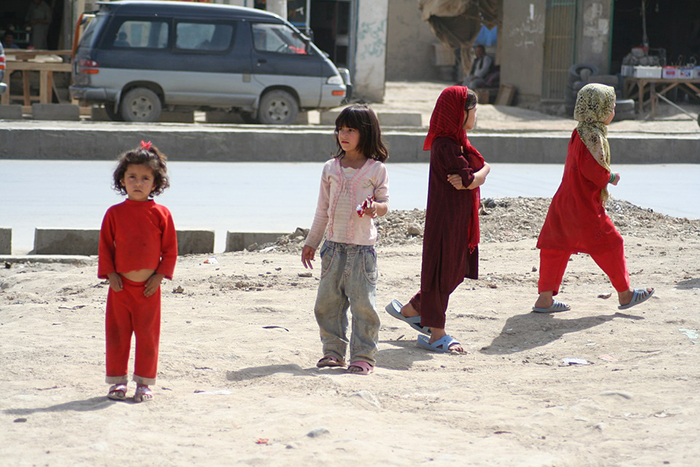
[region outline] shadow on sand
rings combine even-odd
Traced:
[[[510,354],[528,350],[549,344],[566,334],[582,331],[615,319],[629,319],[636,320],[645,319],[641,317],[617,312],[611,315],[602,315],[571,319],[561,319],[561,315],[529,313],[513,316],[507,320],[499,336],[494,339],[491,344],[482,348],[479,352],[489,355],[497,355]]]
[[[28,415],[45,412],[63,412],[67,411],[86,412],[105,409],[117,402],[107,399],[104,395],[83,400],[73,401],[46,407],[22,409],[24,408],[2,410],[4,413],[14,415]]]

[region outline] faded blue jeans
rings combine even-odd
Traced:
[[[321,248],[322,269],[318,292],[314,310],[316,319],[319,326],[324,356],[332,356],[344,362],[348,344],[350,344],[350,362],[361,360],[374,365],[380,324],[380,320],[375,307],[376,297],[376,285],[378,276],[376,254],[373,246],[355,245],[326,241]],[[349,342],[347,338],[348,318],[348,307],[352,315],[352,333]]]

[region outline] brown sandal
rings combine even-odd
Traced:
[[[316,365],[318,368],[331,367],[343,367],[347,364],[345,362],[336,358],[332,356],[325,356],[319,360]]]

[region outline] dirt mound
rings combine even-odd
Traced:
[[[480,222],[482,243],[517,241],[527,239],[537,239],[551,200],[550,198],[520,198],[483,199],[482,204]],[[606,207],[608,214],[623,236],[664,238],[695,237],[700,239],[700,220],[690,220],[686,218],[678,218],[657,213],[650,209],[642,208],[626,201],[610,198]],[[378,247],[389,245],[402,245],[421,242],[425,223],[425,210],[414,209],[390,211],[385,217],[376,220],[379,233]],[[300,228],[288,236],[280,237],[276,242],[257,246],[253,249],[260,251],[274,251],[294,253],[300,252],[308,230]]]

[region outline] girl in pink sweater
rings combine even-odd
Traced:
[[[312,263],[325,232],[326,239],[321,249],[322,269],[317,298],[314,310],[323,347],[323,356],[317,363],[318,367],[344,367],[347,348],[350,343],[350,362],[347,373],[370,375],[374,368],[380,322],[375,306],[377,275],[375,246],[377,231],[373,219],[388,212],[388,176],[384,162],[388,157],[388,152],[382,140],[379,122],[374,112],[366,105],[353,105],[344,109],[337,118],[335,134],[338,149],[336,156],[325,163],[322,173],[320,192],[315,217],[301,254],[302,262],[306,268],[313,268]],[[347,336],[349,307],[352,315],[352,332],[349,342]]]

